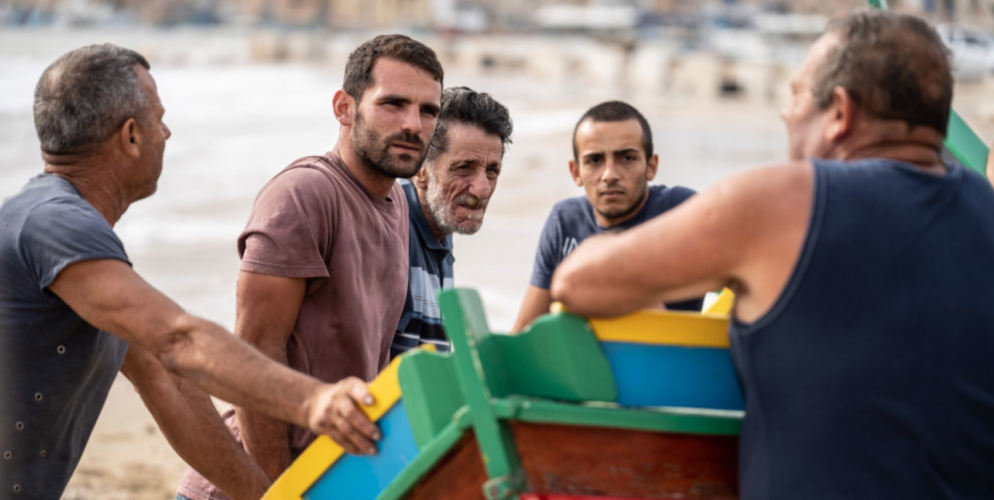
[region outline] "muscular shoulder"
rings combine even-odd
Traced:
[[[759,167],[731,176],[695,198],[691,203],[702,203],[706,209],[694,212],[708,219],[703,224],[718,224],[722,230],[737,234],[740,244],[757,249],[796,232],[802,232],[806,229],[813,199],[814,167],[806,161]]]
[[[24,207],[21,235],[25,239],[36,237],[54,238],[69,240],[108,237],[116,242],[117,240],[110,225],[96,209],[82,198],[68,194],[60,194]]]

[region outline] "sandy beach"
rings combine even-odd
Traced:
[[[138,273],[188,310],[231,328],[234,320],[238,257],[235,244],[259,187],[296,157],[328,151],[335,143],[338,127],[331,113],[331,95],[339,88],[344,61],[275,63],[254,63],[233,48],[226,64],[162,55],[151,63],[173,135],[166,146],[165,169],[156,195],[132,206],[116,228]],[[572,126],[587,107],[609,98],[629,101],[645,113],[653,129],[661,169],[654,183],[705,189],[723,177],[749,167],[786,159],[786,136],[778,114],[787,89],[786,78],[772,99],[718,99],[710,93],[634,89],[625,83],[596,83],[558,78],[540,79],[526,72],[489,73],[448,69],[445,86],[464,85],[490,93],[510,108],[516,129],[482,230],[474,236],[455,236],[456,285],[480,290],[493,331],[510,329],[527,283],[540,230],[554,202],[582,194],[567,175]],[[76,500],[171,499],[187,466],[173,453],[128,381],[119,376],[64,498]],[[33,87],[42,70],[61,53],[86,43],[112,41],[137,43],[153,52],[170,44],[170,36],[27,32],[0,32],[0,199],[11,195],[42,168],[31,113]],[[994,139],[994,121],[982,98],[992,90],[988,81],[957,87],[956,107],[984,140]],[[244,42],[231,35],[231,47]]]

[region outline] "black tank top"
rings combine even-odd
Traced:
[[[781,296],[767,314],[751,325],[733,321],[730,330],[732,353],[747,405],[740,450],[741,500],[758,500],[994,498],[994,190],[981,176],[954,165],[945,176],[935,176],[896,161],[872,159],[853,162],[814,161],[814,200],[807,234],[798,262]]]

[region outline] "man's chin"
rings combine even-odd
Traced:
[[[458,224],[455,232],[462,235],[472,235],[478,232],[482,227],[482,220],[472,220],[470,221],[466,221]]]

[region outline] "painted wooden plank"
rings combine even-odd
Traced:
[[[560,494],[547,494],[525,493],[520,496],[520,500],[679,500],[676,498],[666,498],[662,499],[658,498],[654,498],[650,499],[646,498],[601,496],[583,496]]]
[[[305,492],[338,460],[345,454],[344,448],[323,434],[317,438],[274,483],[261,500],[302,500]],[[359,407],[372,421],[377,421],[390,410],[400,398],[401,394],[397,373],[402,357],[397,357],[369,385],[369,390],[374,399],[374,405]]]
[[[707,316],[695,313],[643,310],[629,315],[611,319],[601,319],[591,318],[589,322],[599,340],[606,341],[613,341],[637,343],[725,348],[729,346],[727,317]]]
[[[626,498],[676,498],[700,500],[734,500],[738,495],[738,439],[734,436],[693,435],[638,431],[612,428],[514,422],[512,428],[526,476],[526,486],[522,491],[550,494],[567,493]]]
[[[728,349],[655,345],[620,342],[602,342],[601,347],[611,366],[618,392],[617,402],[623,406],[650,407],[654,406],[704,408],[727,410],[744,410],[744,402]]]
[[[383,436],[378,445],[378,453],[374,455],[344,455],[331,465],[303,496],[304,500],[328,500],[342,498],[353,500],[374,500],[401,472],[410,463],[418,456],[419,451],[413,436],[403,402],[397,402],[378,422]]]
[[[724,288],[719,295],[717,299],[707,310],[703,311],[704,314],[724,316],[728,316],[729,315],[734,304],[735,295],[730,289]]]

